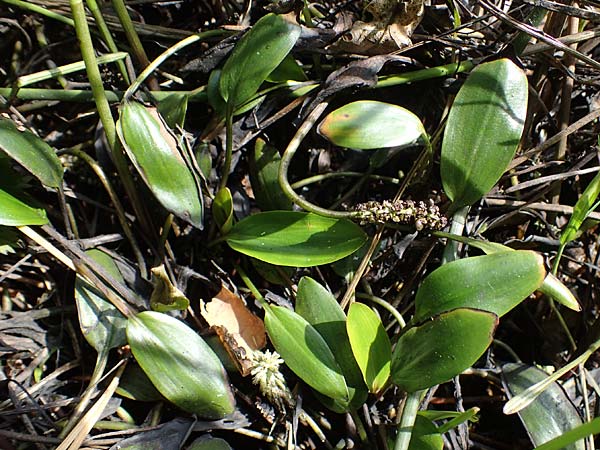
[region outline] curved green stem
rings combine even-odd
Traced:
[[[215,36],[219,36],[228,33],[223,30],[211,30],[204,32],[198,33],[188,37],[178,42],[166,50],[145,67],[145,68],[127,90],[124,95],[123,99],[126,101],[132,96],[146,79],[149,76],[165,61],[170,57],[179,51],[188,46],[203,39]]]
[[[292,189],[297,189],[316,183],[328,180],[328,179],[342,177],[351,177],[355,178],[366,177],[370,179],[384,181],[393,184],[400,184],[402,179],[374,174],[366,174],[361,172],[343,171],[341,172],[333,172],[315,175],[293,183],[291,185]]]
[[[291,186],[288,179],[288,172],[291,161],[301,143],[318,119],[328,106],[328,102],[324,101],[314,108],[301,125],[287,147],[281,159],[278,177],[279,183],[286,196],[295,203],[307,211],[324,216],[334,218],[352,218],[352,212],[334,211],[317,206],[298,195]]]
[[[105,92],[100,72],[98,68],[93,45],[82,0],[69,0],[75,24],[76,33],[80,43],[80,47],[86,70],[98,112],[117,171],[139,220],[146,229],[150,231],[150,222],[146,215],[131,175],[128,169],[126,160],[117,137],[115,124]]]
[[[402,329],[407,325],[401,313],[388,302],[381,298],[373,295],[362,293],[356,293],[356,297],[359,298],[368,300],[381,306],[389,312],[396,320]]]

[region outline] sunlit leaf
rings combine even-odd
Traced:
[[[443,313],[428,320],[422,324],[409,329],[399,338],[393,353],[391,374],[392,380],[397,386],[407,392],[415,392],[444,382],[459,374],[477,361],[491,343],[493,334],[499,319],[494,313],[478,310],[462,308]]]
[[[42,184],[50,187],[57,188],[61,185],[63,177],[63,168],[61,163],[54,151],[47,143],[37,136],[27,130],[20,131],[11,120],[0,117],[0,149],[16,161],[34,176],[39,179]]]
[[[382,322],[372,309],[361,303],[353,302],[349,309],[347,323],[348,334],[353,352],[370,392],[377,393],[386,385],[390,376],[391,352],[391,344]]]
[[[354,149],[373,149],[387,147],[401,147],[413,144],[426,133],[420,119],[411,112],[397,105],[375,101],[363,100],[350,103],[328,114],[318,127],[318,132],[336,145]]]
[[[313,326],[298,314],[286,308],[271,305],[265,312],[265,325],[269,336],[276,350],[282,357],[289,368],[303,381],[317,391],[328,397],[345,402],[348,402],[348,391],[342,371],[326,342]]]
[[[0,225],[9,226],[43,225],[49,222],[43,209],[33,208],[29,206],[10,194],[0,189]]]
[[[368,391],[363,379],[362,374],[352,351],[346,327],[346,316],[334,296],[320,284],[310,277],[303,277],[298,284],[298,288],[295,311],[310,323],[324,339],[333,353],[336,360],[342,370],[348,389],[350,402],[345,404],[340,403],[336,405],[328,403],[326,405],[338,412],[347,411],[349,406],[357,408],[366,400]]]
[[[280,64],[293,47],[300,34],[300,26],[289,16],[283,16],[272,14],[267,14],[258,20],[251,30],[244,35],[237,44],[223,67],[219,83],[219,89],[222,97],[231,108],[239,105],[248,100],[254,95],[270,73]]]
[[[168,128],[157,112],[155,108],[148,108],[137,102],[126,102],[121,106],[120,115],[117,128],[125,150],[141,176],[157,199],[169,212],[197,227],[202,229],[202,217],[203,213],[202,196],[197,182],[192,171],[183,157],[179,148],[178,140]]]
[[[478,65],[471,73],[457,95],[449,114],[444,133],[441,155],[441,175],[445,192],[452,201],[454,210],[475,203],[493,187],[505,171],[513,157],[518,146],[523,129],[527,110],[528,84],[524,72],[511,61],[506,58]]]
[[[329,218],[310,213],[287,211],[270,211],[250,216],[235,224],[226,237],[226,241],[234,250],[272,264],[287,266],[306,267],[327,264],[340,259],[352,253],[362,246],[366,239],[366,235],[359,226],[349,220]]]
[[[520,250],[522,251],[508,251],[462,259],[443,265],[427,276],[418,290],[415,302],[415,312],[414,321],[420,321],[445,311],[466,307],[479,309],[492,312],[499,316],[504,315],[541,286],[546,275],[543,258],[537,252]]]
[[[166,314],[150,311],[146,311],[128,319],[127,336],[134,357],[160,393],[170,401],[182,409],[206,418],[217,419],[234,412],[235,404],[224,369],[220,361],[204,340],[184,323]]]

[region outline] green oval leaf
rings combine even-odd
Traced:
[[[471,366],[480,357],[490,344],[499,318],[494,314],[489,312],[471,309],[461,308],[438,315],[418,326],[412,327],[400,336],[393,353],[391,373],[392,381],[399,387],[407,392],[415,392],[449,380]]]
[[[168,315],[156,312],[146,311],[128,319],[127,336],[133,355],[159,392],[170,401],[182,409],[206,418],[217,419],[234,412],[235,404],[224,369],[218,358],[202,338],[184,323]]]
[[[170,93],[158,102],[158,111],[163,118],[165,122],[170,128],[174,128],[177,126],[183,127],[187,111],[189,94],[181,93]]]
[[[48,223],[45,211],[42,209],[33,208],[1,189],[0,190],[0,225],[9,226],[41,225]]]
[[[390,376],[391,354],[391,344],[384,327],[379,318],[372,309],[361,303],[353,302],[348,310],[347,329],[353,353],[360,368],[366,383],[371,393],[378,393],[384,388],[388,381]]]
[[[98,289],[78,275],[75,281],[75,297],[80,327],[83,335],[87,342],[99,353],[106,349],[111,349],[125,344],[126,340],[125,330],[127,325],[127,320],[106,298]],[[125,282],[116,264],[108,254],[96,249],[85,252],[119,282]]]
[[[10,119],[0,118],[0,149],[16,161],[34,176],[39,179],[42,184],[50,187],[57,188],[62,184],[63,174],[63,168],[61,163],[54,151],[47,143],[37,136],[27,130],[20,131]]]
[[[271,211],[252,215],[235,224],[225,239],[232,248],[242,253],[272,264],[286,266],[307,267],[331,263],[351,254],[363,245],[367,238],[365,233],[354,223],[345,219],[333,219],[306,212],[280,211]]]
[[[309,277],[302,277],[298,284],[295,311],[312,325],[323,338],[332,352],[343,373],[348,388],[350,403],[333,405],[329,403],[325,405],[336,411],[347,411],[348,407],[357,408],[365,402],[368,393],[362,374],[352,351],[346,327],[346,316],[341,307],[332,294],[315,280]]]
[[[269,306],[265,314],[265,327],[276,350],[282,357],[289,368],[302,380],[317,391],[328,397],[344,402],[348,402],[348,390],[341,369],[336,361],[332,352],[323,338],[312,325],[299,315],[286,308],[275,306]]]
[[[507,251],[458,260],[441,266],[425,278],[417,293],[415,301],[415,315],[413,320],[418,322],[442,312],[464,307],[485,310],[503,316],[542,285],[546,274],[542,256],[532,251]]]
[[[121,106],[120,115],[117,128],[124,148],[139,173],[159,202],[171,213],[197,227],[202,229],[202,217],[203,213],[202,198],[197,181],[182,155],[177,138],[173,135],[154,108],[147,108],[138,102],[126,102]]]
[[[219,83],[219,89],[223,98],[232,109],[248,100],[254,95],[270,73],[281,63],[293,47],[300,34],[301,29],[298,24],[291,21],[290,16],[283,16],[272,14],[267,14],[257,21],[253,28],[241,38],[223,67]]]
[[[527,407],[517,412],[533,444],[537,446],[549,441],[582,424],[579,414],[561,386],[553,382],[550,386]],[[510,396],[517,395],[533,385],[547,378],[547,374],[535,367],[515,363],[503,365],[502,369],[505,385]],[[585,445],[583,440],[564,448],[571,450],[585,450]]]
[[[478,65],[471,73],[457,95],[449,114],[445,129],[441,153],[441,173],[444,190],[453,203],[453,210],[475,203],[493,187],[507,168],[515,153],[524,127],[527,107],[528,87],[526,76],[521,69],[507,58]]]
[[[399,106],[383,102],[362,100],[348,104],[328,114],[318,127],[318,132],[334,144],[343,147],[355,149],[372,149],[388,147],[401,147],[410,145],[416,142],[426,132],[419,118],[411,112]]]

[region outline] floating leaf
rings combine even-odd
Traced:
[[[250,177],[254,195],[258,204],[262,211],[277,210],[291,210],[293,203],[284,193],[279,184],[278,175],[281,158],[278,150],[274,147],[267,144],[263,139],[257,138],[255,145],[253,157],[250,161]]]
[[[338,412],[347,411],[349,406],[357,409],[366,400],[368,392],[361,372],[352,351],[346,327],[346,316],[333,295],[315,280],[309,277],[303,277],[298,284],[295,311],[310,323],[324,339],[331,350],[344,375],[348,389],[350,402],[334,404],[325,402],[326,406]]]
[[[0,225],[9,226],[43,225],[49,222],[43,209],[32,208],[15,197],[0,189]]]
[[[328,397],[344,402],[348,402],[348,390],[342,371],[326,342],[313,326],[298,314],[286,308],[275,306],[269,306],[265,312],[265,325],[270,338],[276,350],[282,357],[289,368],[302,380],[317,391]]]
[[[372,309],[361,303],[353,302],[349,308],[347,324],[348,334],[353,352],[370,392],[378,393],[385,387],[390,377],[391,352],[391,344],[384,327],[379,318]]]
[[[513,157],[518,146],[525,122],[527,107],[528,88],[526,76],[521,69],[507,58],[478,65],[471,73],[457,95],[449,114],[445,129],[441,153],[441,173],[444,190],[453,203],[453,210],[473,204],[489,191],[496,183],[505,171]]]
[[[354,223],[345,219],[333,219],[306,212],[280,211],[270,211],[250,216],[235,224],[225,239],[233,249],[247,255],[272,264],[287,266],[307,267],[331,263],[352,253],[362,246],[366,239],[365,233]]]
[[[62,184],[63,174],[63,168],[61,163],[54,151],[47,143],[37,136],[27,130],[20,131],[11,120],[0,117],[0,149],[16,161],[34,176],[39,179],[42,184],[50,187],[57,188]]]
[[[399,106],[383,102],[362,100],[348,104],[328,114],[318,127],[318,132],[336,145],[354,149],[373,149],[387,147],[403,147],[413,144],[426,133],[420,119],[411,112]]]
[[[519,411],[519,416],[533,444],[537,446],[549,441],[582,424],[579,414],[561,386],[556,383],[553,383],[527,407]],[[532,385],[547,378],[547,374],[538,368],[521,364],[507,364],[502,367],[503,379],[509,396],[516,395],[524,391]],[[565,448],[569,450],[585,450],[584,441],[580,441]]]
[[[234,412],[235,404],[224,369],[218,358],[202,338],[184,323],[165,314],[151,311],[146,311],[128,319],[127,336],[133,355],[159,392],[170,401],[182,409],[206,418],[217,419]]]
[[[125,330],[127,325],[127,320],[106,298],[98,289],[78,275],[75,281],[75,297],[81,331],[87,342],[99,353],[125,344],[126,340]],[[85,252],[96,262],[118,281],[124,282],[121,274],[112,258],[107,254],[99,250],[93,249]]]
[[[223,67],[219,83],[219,89],[222,97],[232,109],[248,100],[254,95],[270,73],[281,63],[293,47],[300,34],[300,26],[292,20],[291,16],[283,16],[272,14],[267,14],[257,21],[251,30],[244,35],[236,45],[233,51]]]
[[[492,312],[499,316],[504,315],[541,286],[544,280],[546,273],[542,256],[532,251],[507,251],[458,260],[441,266],[425,278],[416,295],[414,321],[421,321],[442,312],[464,307],[479,309]]]
[[[147,108],[138,102],[126,102],[121,106],[120,115],[117,128],[124,148],[141,176],[159,202],[171,213],[197,227],[202,229],[202,218],[203,212],[202,199],[198,182],[183,156],[177,139],[168,128],[158,113],[155,108]]]
[[[491,343],[493,334],[498,322],[498,317],[494,314],[489,312],[471,309],[461,308],[438,315],[420,325],[408,329],[398,340],[392,356],[391,378],[394,383],[406,392],[415,392],[449,380],[471,366],[483,353]]]
[[[150,300],[150,306],[154,311],[163,312],[174,310],[186,310],[189,306],[190,303],[186,296],[171,282],[163,264],[160,265],[151,269],[154,287]]]

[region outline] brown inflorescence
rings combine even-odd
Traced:
[[[441,230],[447,225],[447,219],[440,211],[437,205],[431,199],[426,203],[422,201],[400,200],[393,202],[385,199],[383,202],[371,201],[357,205],[354,209],[353,214],[353,218],[361,221],[361,224],[372,223],[396,223],[409,225],[413,225],[417,231],[426,230]]]

